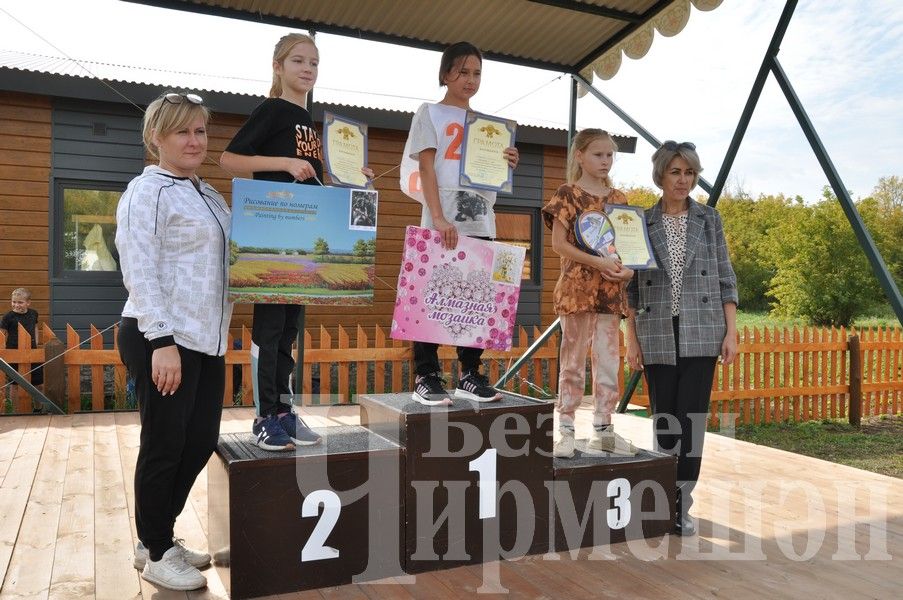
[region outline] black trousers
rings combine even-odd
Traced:
[[[257,365],[253,375],[253,383],[258,416],[273,415],[290,410],[290,405],[280,402],[281,395],[293,393],[290,380],[295,364],[292,354],[292,346],[298,334],[298,321],[301,310],[300,305],[262,304],[255,304],[253,313],[252,342],[257,348]]]
[[[656,364],[645,364],[646,379],[648,384],[656,442],[657,451],[677,456],[677,515],[686,515],[693,502],[692,493],[698,480],[701,464],[701,458],[714,373],[717,357],[679,357],[678,317],[673,320],[674,334],[678,357],[676,365]]]
[[[413,346],[415,369],[415,373],[420,376],[435,372],[441,372],[441,366],[438,357],[438,344],[425,342],[414,342]],[[481,365],[482,348],[456,347],[458,359],[462,372],[479,369]]]
[[[135,516],[138,537],[148,549],[153,560],[157,560],[171,546],[175,520],[184,508],[192,485],[214,451],[218,440],[225,383],[225,357],[212,356],[177,346],[181,360],[182,382],[173,395],[163,397],[151,380],[151,358],[153,350],[138,327],[135,319],[123,317],[118,334],[118,345],[121,358],[135,382],[141,421],[140,445],[135,474]]]

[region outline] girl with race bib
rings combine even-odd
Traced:
[[[482,65],[482,55],[476,47],[466,42],[458,42],[443,51],[439,72],[439,84],[446,87],[445,97],[439,102],[422,104],[413,119],[401,167],[401,190],[423,205],[420,227],[435,229],[441,234],[443,246],[448,249],[456,248],[460,235],[493,241],[496,235],[494,207],[496,192],[464,187],[458,183],[465,117],[470,108],[470,101],[480,88]],[[439,345],[426,342],[413,342],[416,382],[412,398],[419,403],[431,406],[451,404],[451,398],[445,389],[437,353]],[[482,348],[457,347],[457,355],[461,372],[454,397],[484,402],[499,400],[501,395],[480,372]],[[516,167],[520,156],[514,147],[505,149],[504,155],[511,167]]]

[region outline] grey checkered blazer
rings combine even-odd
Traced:
[[[723,303],[738,303],[737,280],[729,258],[720,216],[714,208],[691,200],[687,219],[686,264],[682,281],[679,324],[680,357],[719,356],[726,330]],[[638,270],[628,286],[628,302],[630,307],[637,310],[636,329],[645,364],[676,364],[676,357],[671,312],[671,275],[667,241],[660,202],[644,212],[653,252],[660,269]]]

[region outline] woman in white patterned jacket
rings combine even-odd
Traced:
[[[232,309],[226,294],[231,212],[220,194],[197,176],[197,170],[206,158],[208,110],[197,95],[168,93],[151,102],[145,113],[143,131],[145,146],[160,161],[131,181],[118,204],[116,242],[120,255],[123,278],[129,294],[123,313],[117,341],[121,358],[135,381],[141,420],[140,448],[135,473],[135,514],[138,539],[134,562],[145,580],[169,589],[188,590],[206,586],[206,578],[197,570],[210,562],[209,554],[189,549],[174,534],[174,523],[184,506],[193,483],[215,449],[218,439],[224,389],[224,358]]]
[[[697,183],[702,169],[694,143],[667,141],[653,154],[653,181],[663,191],[660,201],[645,212],[648,233],[659,268],[654,270],[637,270],[628,288],[627,359],[632,370],[645,368],[656,437],[656,450],[677,455],[677,482],[674,530],[678,535],[694,535],[696,527],[688,512],[693,501],[692,494],[700,472],[702,449],[716,360],[719,354],[725,364],[732,362],[737,354],[736,310],[738,299],[736,278],[729,258],[720,216],[714,208],[694,201],[689,195]]]

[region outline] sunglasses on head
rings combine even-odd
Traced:
[[[196,105],[200,105],[203,104],[203,99],[198,95],[190,93],[169,93],[163,96],[165,102],[173,104],[180,104],[186,101]]]
[[[695,144],[690,142],[684,142],[678,143],[672,140],[668,140],[663,143],[661,147],[666,150],[671,152],[676,151],[680,149],[684,149],[695,150],[696,148]]]

